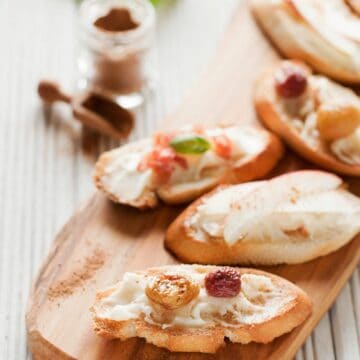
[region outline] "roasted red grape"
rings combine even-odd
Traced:
[[[282,67],[276,72],[275,77],[275,85],[278,95],[284,98],[290,98],[297,97],[304,93],[306,89],[307,85],[307,81],[306,74],[303,69],[299,67],[291,66],[287,65]]]
[[[215,297],[233,297],[239,294],[241,285],[240,274],[235,270],[229,267],[225,267],[220,269],[213,272],[208,273],[205,278],[205,287],[208,295]]]

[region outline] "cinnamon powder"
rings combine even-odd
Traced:
[[[125,8],[112,8],[106,15],[99,18],[94,22],[94,26],[101,30],[114,32],[125,31],[131,30],[136,28],[140,25],[135,21],[134,21],[129,10]]]
[[[144,80],[142,65],[143,61],[142,57],[145,56],[140,50],[126,49],[120,54],[115,54],[104,52],[103,54],[99,55],[95,63],[96,70],[93,81],[94,85],[100,88],[114,93],[123,94],[127,94],[140,91],[144,83],[145,79]]]
[[[90,256],[85,259],[83,266],[79,269],[73,272],[67,279],[57,282],[54,286],[50,287],[47,294],[49,299],[53,300],[60,297],[65,297],[70,295],[74,293],[76,289],[84,285],[84,283],[92,278],[98,269],[102,267],[104,264],[106,256],[105,257],[105,252],[97,248]]]
[[[94,78],[94,85],[98,87],[115,93],[124,94],[140,91],[144,82],[142,65],[143,61],[142,56],[142,50],[136,48],[128,47],[121,52],[115,51],[105,51],[99,54],[95,64],[96,68],[96,72]],[[105,32],[110,32],[114,34],[119,33],[124,33],[136,29],[140,24],[133,19],[130,11],[126,8],[112,8],[106,15],[96,19],[93,25],[99,30]]]

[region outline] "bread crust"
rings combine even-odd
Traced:
[[[239,160],[234,167],[228,170],[219,181],[215,181],[209,186],[199,189],[194,189],[177,195],[164,192],[158,193],[158,194],[165,203],[175,205],[189,202],[197,198],[207,192],[211,190],[218,185],[231,184],[236,184],[262,178],[273,169],[276,164],[284,154],[284,149],[282,144],[278,137],[273,134],[258,128],[256,129],[264,138],[264,146],[262,151],[254,155]]]
[[[107,197],[111,200],[116,203],[124,203],[133,207],[135,207],[141,210],[152,208],[154,208],[158,205],[159,201],[154,192],[149,189],[144,191],[142,197],[134,201],[127,201],[125,202],[118,198],[108,191],[106,187],[103,183],[102,178],[105,174],[106,167],[112,160],[112,151],[107,151],[101,155],[95,166],[93,178],[95,184],[98,189],[105,193]],[[142,147],[144,141],[140,140],[139,142],[133,143],[131,148],[129,150],[140,148]]]
[[[360,84],[360,68],[351,69],[349,64],[337,63],[333,59],[341,59],[341,52],[333,46],[325,39],[321,38],[312,25],[307,22],[297,10],[296,7],[291,0],[282,0],[280,5],[289,18],[295,24],[301,21],[304,26],[311,32],[314,40],[317,39],[323,43],[326,48],[331,53],[331,57],[321,53],[320,47],[316,56],[298,45],[291,36],[280,36],[280,29],[282,25],[272,17],[273,11],[271,2],[267,0],[251,0],[251,5],[252,11],[257,22],[261,28],[278,50],[286,57],[294,59],[300,59],[306,62],[319,72],[344,83],[355,84]],[[275,29],[279,29],[279,34]]]
[[[263,147],[261,151],[251,156],[246,156],[238,161],[235,166],[224,172],[223,176],[203,186],[196,186],[196,182],[192,188],[185,189],[181,192],[176,193],[169,191],[165,188],[145,191],[141,197],[135,201],[125,201],[116,197],[107,190],[102,181],[107,164],[111,161],[112,152],[105,152],[99,159],[96,165],[94,175],[94,181],[97,188],[104,192],[111,200],[117,203],[125,204],[142,209],[154,208],[158,206],[160,200],[167,204],[175,205],[189,202],[197,198],[220,184],[234,184],[248,181],[260,178],[270,172],[284,154],[284,148],[281,142],[277,136],[263,129],[254,127],[253,131],[263,138]],[[139,146],[141,146],[143,140],[139,140]],[[131,145],[136,146],[136,142]]]
[[[267,243],[256,241],[256,239],[248,239],[248,241],[238,241],[230,246],[221,238],[207,240],[207,239],[202,240],[195,237],[194,232],[189,225],[189,220],[197,212],[197,207],[217,192],[221,192],[226,186],[216,189],[200,198],[189,206],[171,223],[166,232],[164,244],[167,249],[183,262],[190,263],[224,265],[276,265],[284,263],[289,264],[294,264],[306,262],[318,257],[326,255],[344,246],[346,242],[340,242],[335,237],[331,239],[325,244],[320,245],[315,242],[305,243],[300,241],[291,243],[292,251],[284,252],[284,243]],[[311,171],[315,177],[317,173],[321,174],[323,172],[315,170]]]
[[[237,327],[226,327],[218,325],[211,327],[188,328],[172,327],[163,329],[158,326],[150,324],[141,319],[122,321],[118,321],[101,318],[97,314],[101,307],[101,300],[105,297],[112,293],[115,289],[114,287],[97,294],[95,304],[91,309],[94,316],[94,329],[98,335],[102,336],[109,339],[117,338],[124,340],[133,337],[143,337],[148,342],[175,352],[191,352],[214,353],[221,347],[225,345],[225,338],[228,338],[231,342],[246,344],[250,342],[269,343],[275,338],[290,331],[308,318],[312,310],[312,304],[310,299],[305,292],[290,282],[278,276],[258,270],[242,268],[237,270],[242,274],[251,274],[264,275],[270,278],[277,286],[281,286],[286,295],[293,296],[293,299],[287,303],[277,315],[261,323],[255,324],[242,324]],[[201,266],[209,271],[216,269],[214,266]]]
[[[270,130],[278,135],[297,153],[309,161],[325,169],[341,174],[353,176],[360,176],[360,165],[350,165],[337,160],[336,157],[320,149],[316,149],[308,145],[301,137],[295,128],[289,124],[283,116],[276,110],[272,95],[275,91],[272,85],[273,83],[270,79],[278,65],[275,65],[258,80],[255,87],[254,101],[256,110],[262,123]]]

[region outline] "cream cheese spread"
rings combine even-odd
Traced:
[[[294,176],[288,175],[273,180],[273,187],[266,181],[230,186],[205,199],[203,203],[199,205],[193,215],[187,219],[185,224],[194,237],[199,240],[222,239],[230,246],[239,241],[266,242],[276,243],[298,241],[326,242],[335,232],[339,238],[350,239],[360,231],[360,199],[340,187],[341,183],[337,177],[330,176],[325,180],[320,178],[317,183],[316,175],[305,174]],[[296,183],[299,176],[303,178]]]
[[[158,323],[153,319],[156,318],[155,310],[151,305],[145,293],[145,288],[151,280],[151,276],[138,273],[125,273],[122,281],[116,286],[116,290],[109,296],[103,300],[102,312],[99,317],[120,321],[139,318],[143,315],[145,321],[153,324],[157,324],[163,328],[174,326],[189,327],[213,326],[219,324],[226,326],[237,326],[241,324],[257,324],[268,320],[277,315],[286,304],[292,301],[293,297],[288,294],[284,295],[283,289],[279,287],[269,278],[263,275],[245,274],[241,275],[241,291],[237,296],[230,298],[221,298],[209,296],[204,286],[204,280],[206,273],[192,270],[190,266],[182,266],[164,273],[169,274],[184,275],[200,286],[199,295],[188,304],[173,311],[173,315],[167,323]],[[231,318],[231,322],[225,321],[224,315]]]
[[[224,128],[214,128],[205,131],[205,137],[210,137],[223,134],[229,138],[232,144],[231,159],[226,159],[218,155],[211,149],[202,154],[195,155],[181,154],[187,163],[187,169],[175,164],[174,170],[168,182],[163,185],[158,185],[159,191],[164,188],[168,191],[178,191],[182,189],[185,191],[187,187],[214,186],[220,177],[223,176],[227,168],[232,166],[235,162],[244,157],[253,155],[261,151],[264,145],[264,140],[262,135],[250,128],[236,126]],[[105,189],[114,196],[122,201],[128,202],[135,201],[141,197],[146,190],[155,190],[154,178],[152,169],[139,170],[139,164],[153,148],[153,139],[147,139],[137,143],[126,145],[110,153],[111,158],[105,165],[104,173],[101,180]]]

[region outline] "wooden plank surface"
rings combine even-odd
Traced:
[[[67,224],[57,238],[36,280],[29,308],[28,321],[29,343],[36,360],[48,359],[121,359],[125,360],[142,359],[170,359],[177,360],[190,358],[194,360],[216,359],[263,360],[291,360],[334,299],[360,259],[360,236],[342,249],[328,256],[303,264],[288,266],[268,267],[264,269],[289,279],[301,287],[310,295],[314,305],[313,314],[305,323],[291,332],[266,345],[253,343],[245,346],[229,343],[214,355],[196,354],[172,353],[165,349],[158,348],[139,339],[133,339],[123,342],[116,340],[109,341],[96,336],[92,328],[92,319],[88,310],[94,301],[96,289],[105,288],[120,280],[125,271],[144,269],[150,266],[177,263],[175,259],[165,250],[162,242],[164,231],[180,209],[167,207],[146,213],[126,207],[113,204],[98,192]],[[341,262],[345,264],[342,268],[336,265]],[[348,349],[351,338],[344,348]],[[76,322],[76,333],[72,332]]]
[[[69,87],[73,84],[76,42],[75,35],[75,22],[76,8],[72,0],[4,0],[0,2],[0,36],[3,46],[0,58],[0,110],[0,159],[2,166],[2,173],[0,177],[0,240],[0,359],[23,359],[29,356],[26,349],[24,315],[30,283],[48,249],[55,234],[73,211],[89,194],[92,188],[90,177],[94,159],[100,151],[116,144],[101,138],[91,147],[87,146],[89,137],[80,138],[78,125],[70,122],[71,117],[67,108],[60,105],[51,111],[43,112],[34,91],[38,79],[42,76],[53,75]],[[159,11],[158,42],[160,77],[157,91],[139,114],[139,124],[132,138],[144,136],[157,126],[157,122],[179,102],[187,88],[202,70],[212,53],[232,10],[239,1],[233,0],[182,0],[162,7]],[[359,359],[360,309],[360,278],[357,270],[336,305],[322,321],[297,358],[302,359]]]

